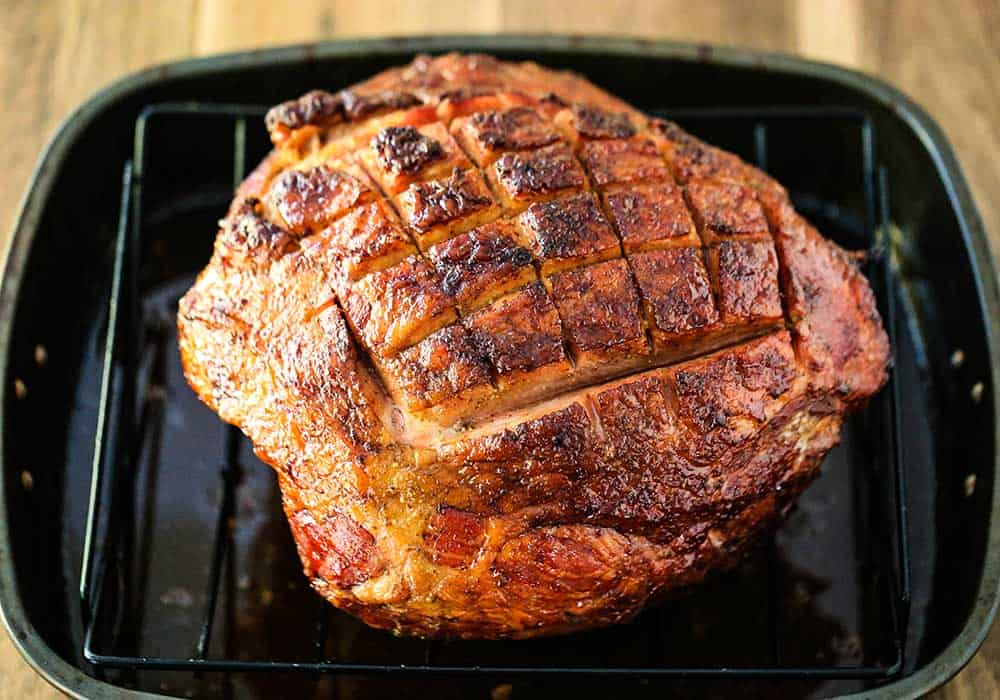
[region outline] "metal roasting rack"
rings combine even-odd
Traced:
[[[136,123],[134,157],[124,168],[118,228],[115,245],[92,476],[79,585],[84,631],[83,655],[99,675],[108,671],[183,670],[197,672],[274,672],[452,675],[541,676],[576,674],[600,676],[732,679],[888,679],[903,672],[910,607],[910,568],[904,474],[901,461],[898,382],[893,377],[860,418],[875,447],[873,503],[867,510],[876,539],[884,542],[884,551],[873,557],[887,618],[885,648],[890,652],[856,665],[789,665],[783,659],[778,626],[782,624],[771,546],[768,617],[771,664],[750,666],[676,664],[659,652],[659,628],[649,633],[649,658],[623,666],[511,664],[494,664],[487,658],[470,664],[436,663],[439,642],[427,641],[420,663],[340,662],[325,654],[332,616],[339,614],[317,595],[311,658],[245,658],[228,647],[225,655],[210,654],[217,617],[229,622],[231,610],[217,616],[221,589],[232,584],[233,540],[229,523],[235,512],[241,480],[240,445],[246,440],[236,428],[226,428],[225,455],[219,474],[222,485],[199,635],[190,642],[191,655],[168,658],[136,654],[131,640],[137,621],[129,619],[133,598],[145,580],[140,569],[137,582],[133,527],[138,495],[133,464],[162,413],[166,397],[155,359],[144,366],[141,359],[149,349],[148,320],[141,317],[139,270],[143,248],[143,182],[156,166],[150,159],[151,122],[157,122],[158,134],[168,134],[170,124],[195,119],[232,124],[233,151],[232,176],[234,187],[246,174],[248,124],[257,124],[264,110],[255,106],[166,102],[146,108]],[[894,350],[897,318],[894,271],[889,257],[888,172],[875,162],[874,127],[866,113],[844,108],[784,107],[755,109],[699,109],[657,113],[685,125],[695,123],[749,135],[757,166],[768,168],[770,134],[798,123],[836,123],[855,131],[860,142],[863,207],[862,227],[868,247],[864,268],[873,286]],[[144,381],[140,380],[140,365],[150,368]],[[152,352],[164,353],[162,344]]]

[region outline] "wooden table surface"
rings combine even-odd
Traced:
[[[155,63],[234,50],[349,36],[463,32],[558,32],[620,34],[745,46],[800,54],[858,69],[886,78],[916,99],[938,120],[957,150],[992,238],[994,254],[1000,250],[1000,102],[1000,4],[997,0],[870,2],[843,0],[779,0],[721,3],[710,0],[671,0],[667,2],[629,2],[521,0],[508,1],[408,0],[298,0],[289,7],[272,0],[162,0],[130,3],[113,0],[0,0],[0,110],[5,136],[0,143],[0,161],[7,164],[6,186],[0,189],[0,251],[5,255],[17,207],[40,151],[64,116],[94,91],[120,76]],[[976,658],[934,698],[1000,699],[1000,623]],[[4,634],[0,634],[0,698],[50,698],[58,695],[28,668]]]

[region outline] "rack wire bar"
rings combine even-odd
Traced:
[[[226,429],[226,460],[221,475],[223,483],[223,490],[213,542],[213,556],[210,570],[207,603],[196,648],[196,655],[202,659],[206,658],[211,641],[216,610],[222,579],[223,566],[231,553],[231,540],[230,531],[232,519],[235,513],[236,501],[235,491],[241,476],[241,469],[238,459],[240,437],[237,430],[229,425]]]
[[[213,555],[210,571],[207,602],[196,648],[196,655],[203,660],[207,657],[212,635],[216,610],[222,581],[222,571],[228,557],[232,556],[231,524],[236,511],[236,489],[242,476],[239,455],[241,436],[239,430],[233,426],[227,425],[225,429],[225,459],[221,474],[223,487],[213,543]],[[246,117],[237,117],[234,128],[233,189],[237,188],[245,175]]]
[[[115,352],[119,330],[119,311],[122,305],[123,284],[128,228],[128,218],[130,214],[133,172],[131,160],[124,167],[118,226],[115,242],[114,263],[108,309],[107,327],[105,335],[105,353],[103,359],[99,406],[92,471],[79,590],[84,612],[89,615],[95,564],[95,559],[103,549],[95,542],[98,516],[98,505],[102,497],[104,485],[103,475],[108,457],[107,428],[117,403],[113,389],[116,360]]]
[[[889,398],[883,401],[886,406],[886,423],[885,438],[888,443],[887,452],[895,467],[891,472],[894,488],[896,539],[896,565],[898,570],[899,608],[896,612],[900,626],[900,638],[905,641],[908,629],[911,601],[911,580],[906,478],[903,468],[902,444],[899,438],[902,431],[899,407],[901,403],[899,381],[891,373],[887,390]],[[879,226],[876,233],[879,245],[883,251],[882,283],[885,287],[885,321],[889,335],[891,346],[895,351],[898,319],[897,301],[893,285],[894,274],[891,258],[889,188],[888,171],[883,165],[878,168],[878,200]]]
[[[120,462],[124,453],[133,458],[136,452],[117,449],[116,444],[141,445],[143,435],[131,436],[132,420],[117,418],[134,408],[135,377],[128,338],[137,322],[138,269],[142,237],[142,184],[148,169],[149,120],[180,116],[230,120],[233,126],[233,183],[238,183],[246,174],[247,119],[259,117],[265,110],[257,106],[190,103],[166,103],[145,108],[137,121],[134,159],[125,165],[111,284],[92,477],[80,577],[80,594],[84,624],[83,656],[97,669],[250,672],[358,673],[375,675],[508,676],[550,676],[573,674],[590,676],[709,679],[864,679],[875,681],[892,678],[903,671],[910,603],[910,568],[905,485],[900,440],[899,387],[893,376],[879,398],[877,418],[878,471],[890,484],[878,493],[884,525],[891,533],[885,577],[893,655],[879,664],[792,666],[782,664],[780,588],[773,544],[769,549],[767,590],[772,664],[751,666],[711,665],[672,665],[667,658],[655,663],[664,630],[658,621],[649,634],[649,662],[626,666],[588,666],[436,663],[438,646],[428,643],[418,664],[338,662],[325,657],[332,612],[325,601],[319,600],[309,660],[214,657],[210,652],[219,598],[235,555],[230,525],[235,513],[241,474],[239,454],[242,437],[236,428],[226,427],[221,491],[200,630],[189,657],[158,657],[131,655],[118,651],[114,622],[122,617],[105,590],[109,575],[127,590],[129,539],[114,523],[118,511],[134,507],[134,503],[122,505],[121,499],[136,491],[118,487],[121,477],[135,474]],[[768,165],[770,127],[796,120],[843,120],[859,129],[864,199],[864,232],[869,240],[866,269],[883,314],[892,347],[896,348],[895,276],[889,253],[889,171],[876,165],[874,125],[865,113],[849,108],[788,107],[751,109],[689,109],[657,114],[678,121],[693,119],[750,128],[752,159],[763,169]],[[162,392],[163,388],[151,383],[151,390]],[[148,421],[141,420],[138,430],[143,431]]]

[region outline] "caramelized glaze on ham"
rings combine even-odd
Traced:
[[[852,259],[795,212],[784,189],[767,175],[667,122],[651,119],[575,75],[476,55],[451,54],[392,69],[341,93],[313,92],[272,109],[266,122],[276,149],[240,187],[219,232],[211,261],[181,302],[178,320],[186,376],[197,394],[225,420],[241,428],[277,473],[292,533],[312,586],[332,603],[379,627],[423,636],[526,637],[562,633],[628,620],[648,604],[735,562],[753,539],[775,523],[816,475],[824,454],[837,442],[842,420],[886,382],[890,350],[869,286]]]

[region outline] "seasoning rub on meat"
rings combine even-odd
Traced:
[[[764,173],[663,121],[652,119],[573,74],[476,55],[450,54],[391,69],[339,94],[317,91],[273,108],[266,119],[275,149],[243,183],[218,233],[212,259],[180,304],[178,321],[186,376],[197,394],[225,420],[241,428],[277,474],[291,530],[312,586],[330,602],[375,626],[422,636],[525,637],[562,633],[628,620],[649,603],[736,562],[751,541],[775,523],[816,475],[823,456],[838,440],[843,419],[886,382],[890,350],[869,286],[852,259],[795,212],[784,189]]]

